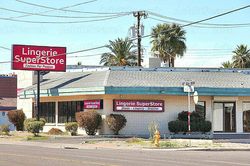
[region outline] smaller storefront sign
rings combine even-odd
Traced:
[[[114,100],[113,103],[114,111],[119,111],[136,112],[163,112],[164,110],[164,100]]]
[[[84,100],[84,109],[103,109],[103,100]]]

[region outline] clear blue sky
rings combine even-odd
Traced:
[[[6,1],[0,0],[0,22],[1,27],[0,36],[0,46],[11,48],[12,44],[42,45],[55,46],[66,46],[68,52],[91,48],[108,44],[108,40],[113,40],[119,37],[124,38],[128,35],[128,30],[136,21],[132,14],[114,19],[102,21],[94,22],[67,24],[57,24],[39,23],[39,24],[10,21],[1,19],[20,16],[20,14],[4,10],[2,8],[15,10],[32,13],[40,13],[49,10],[41,7],[37,7],[21,3],[15,0],[10,0]],[[249,0],[211,0],[207,1],[193,0],[135,0],[98,0],[91,3],[85,4],[75,7],[68,8],[68,10],[75,10],[87,12],[124,12],[142,10],[146,10],[166,16],[186,20],[195,21],[219,14],[224,12],[250,4]],[[184,57],[176,61],[176,67],[219,67],[222,62],[231,59],[232,55],[231,51],[239,44],[246,44],[250,46],[249,34],[250,26],[233,28],[199,28],[190,26],[185,28],[186,32],[186,43],[188,50]],[[207,23],[229,24],[250,23],[250,8],[249,8],[206,22]],[[85,2],[90,0],[23,0],[23,1],[56,8],[59,8]],[[74,18],[76,19],[45,17],[33,15],[15,19],[30,21],[57,21],[61,22],[66,21],[83,21],[87,18]],[[79,60],[84,65],[98,65],[100,60],[100,55],[95,56],[68,58],[68,64],[76,64]],[[66,11],[52,11],[43,14],[51,15],[72,16],[76,17],[94,16],[90,14],[66,12]],[[142,20],[145,27],[145,35],[150,34],[151,28],[161,22],[148,18]],[[99,49],[75,54],[69,56],[82,56],[96,54],[100,54],[108,50],[106,49]],[[1,55],[0,61],[11,61],[11,51],[0,48]],[[145,59],[150,55],[150,38],[146,38],[141,41],[145,49]],[[10,73],[11,63],[0,64],[0,73]],[[224,49],[222,50],[209,50],[211,49]],[[149,17],[157,18],[150,14]],[[95,16],[105,16],[103,14]],[[208,50],[200,50],[202,49],[210,49]]]

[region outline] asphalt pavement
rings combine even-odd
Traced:
[[[106,149],[73,149],[53,148],[45,147],[31,146],[8,144],[0,144],[0,166],[50,166],[69,166],[67,165],[76,166],[101,166],[105,165],[114,166],[164,166],[168,165],[183,166],[181,165],[188,166],[199,166],[212,166],[210,165],[217,166],[250,166],[250,152],[246,151],[176,151],[162,151],[146,150],[142,150]]]

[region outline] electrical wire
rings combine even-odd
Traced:
[[[2,46],[0,46],[0,48],[7,50],[11,50],[12,49]]]
[[[90,16],[74,16],[58,15],[51,15],[39,13],[32,13],[23,11],[10,9],[6,8],[0,7],[0,10],[3,10],[11,12],[24,14],[29,15],[33,15],[47,17],[65,18],[71,18],[69,19],[76,18],[103,18],[113,16],[118,16],[123,14],[116,14],[108,15],[104,15],[96,16],[98,15]],[[13,17],[9,17],[12,19],[13,19]],[[15,16],[14,18],[16,18]]]
[[[20,0],[15,0],[18,2],[29,5],[38,7],[43,8],[56,10],[61,11],[68,12],[79,13],[83,13],[87,14],[85,13],[92,14],[123,14],[132,13],[130,12],[91,12],[87,11],[87,12],[76,10],[70,10],[59,8],[59,9],[52,7],[38,4],[34,3],[32,3]]]
[[[59,10],[59,11],[63,9],[66,9],[82,5],[87,3],[94,2],[92,1],[88,1],[80,3],[79,3],[67,6],[62,7],[57,9],[58,8],[48,10],[41,12],[39,12],[39,14],[48,13],[54,11]],[[34,14],[24,14],[26,15],[22,15],[14,17],[8,17],[13,19],[16,18],[21,18],[29,16],[32,16]]]
[[[250,26],[250,23],[243,23],[235,24],[237,23],[231,24],[227,24],[223,23],[225,24],[211,23],[197,23],[200,25],[215,26],[226,26],[230,27],[235,26],[237,27],[242,26]],[[187,23],[191,23],[192,21],[185,20],[171,17],[166,16],[156,13],[149,11],[147,11],[148,13],[154,16],[162,18],[171,20],[181,22]]]
[[[73,24],[80,23],[95,22],[109,20],[121,17],[128,15],[129,14],[122,14],[124,15],[112,16],[108,17],[99,19],[85,20],[69,21],[34,21],[24,20],[14,19],[2,17],[0,17],[0,20],[4,20],[18,22],[27,23],[42,24],[40,23],[45,24]]]
[[[203,26],[195,25],[191,25],[192,27],[201,28],[214,28],[214,29],[218,28],[222,29],[220,28],[241,28],[250,27],[250,23],[249,25],[241,26]],[[172,25],[173,22],[166,21],[164,20],[151,17],[148,16],[147,18],[158,21],[166,23],[170,24],[168,23],[171,23]],[[184,25],[182,24],[177,24],[180,25]]]
[[[194,22],[183,25],[181,25],[181,27],[185,27],[200,23],[205,21],[212,20],[212,19],[220,17],[228,14],[233,13],[237,11],[239,11],[250,7],[250,5],[247,5],[236,9],[225,12],[211,17],[203,19],[198,21],[194,21]],[[111,46],[109,45],[105,45],[101,46],[85,49],[72,52],[71,52],[64,54],[59,54],[55,56],[59,56],[71,54],[83,52],[85,52],[98,49],[108,47],[106,46]],[[146,35],[139,38],[153,37],[152,36],[152,34],[148,34],[150,35]],[[173,30],[175,29],[170,29],[172,30],[162,31],[159,33],[165,33]],[[135,39],[131,39],[130,41],[136,40],[138,38],[133,38]]]

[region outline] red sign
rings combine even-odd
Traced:
[[[15,70],[29,70],[50,71],[65,71],[66,69],[66,47],[58,47],[42,46],[22,45],[13,45],[12,52],[12,69]]]
[[[114,111],[120,111],[137,112],[163,112],[164,110],[164,101],[162,100],[115,100],[113,101],[114,107]]]
[[[102,100],[84,100],[84,109],[102,109]]]

